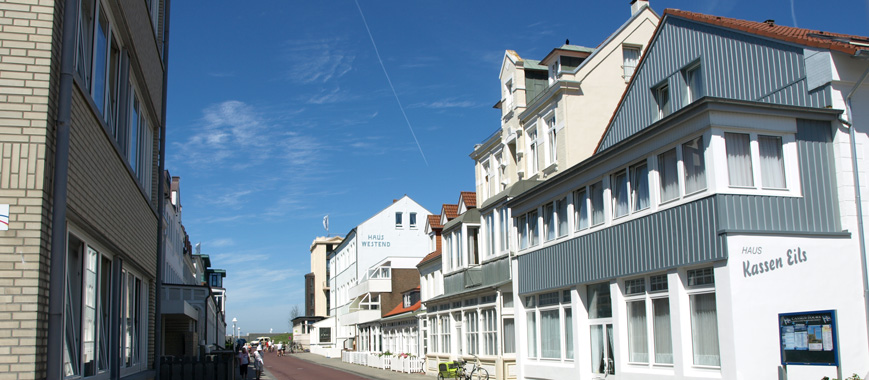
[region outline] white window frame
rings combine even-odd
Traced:
[[[802,195],[801,191],[799,167],[799,158],[796,139],[794,133],[785,133],[777,131],[767,131],[728,129],[713,129],[713,152],[716,162],[722,162],[716,171],[716,183],[720,183],[716,191],[725,193],[798,197]],[[730,185],[728,158],[726,144],[726,137],[729,133],[748,135],[751,160],[753,185],[749,186],[738,186]],[[778,138],[781,142],[781,149],[785,187],[773,187],[763,186],[763,179],[759,140],[760,136]]]
[[[714,280],[715,274],[715,268],[710,266],[705,267],[691,268],[685,270],[684,275],[684,283],[687,300],[686,321],[688,321],[687,330],[691,346],[690,350],[685,350],[688,356],[687,360],[691,367],[698,368],[703,368],[720,369],[721,356],[721,349],[720,318],[717,317],[718,311],[717,303],[718,299]],[[694,301],[693,297],[701,295],[707,295],[712,293],[716,298],[716,324],[718,327],[718,352],[719,366],[711,365],[696,364],[694,356],[694,336],[692,306]],[[712,283],[706,283],[698,285],[690,284],[689,273],[697,270],[710,270],[712,273]]]
[[[635,73],[642,53],[642,46],[628,45],[622,45],[623,61],[623,77],[626,83],[629,82]],[[636,56],[633,61],[629,61],[628,54],[625,53],[628,51],[636,51]]]
[[[403,228],[403,212],[397,211],[399,212],[395,212],[395,228],[398,229]]]
[[[539,133],[536,122],[531,127],[527,128],[525,133],[526,137],[528,153],[527,158],[528,162],[526,166],[528,170],[527,177],[530,177],[539,172]]]
[[[645,325],[646,353],[648,356],[646,361],[634,361],[630,360],[631,328],[629,324],[626,327],[628,342],[628,354],[626,362],[634,366],[640,365],[649,366],[661,366],[672,367],[674,362],[673,341],[673,311],[672,302],[670,302],[670,289],[669,285],[670,279],[668,273],[659,273],[651,275],[637,278],[632,278],[621,281],[623,289],[623,300],[625,304],[626,314],[630,309],[629,304],[633,302],[642,302],[645,308]],[[654,319],[655,313],[654,302],[661,299],[668,299],[670,330],[670,363],[662,362],[658,362],[656,358],[657,348],[655,345],[655,340],[657,332],[654,327]],[[652,278],[664,278],[667,282],[667,289],[657,290],[652,289]],[[643,285],[643,291],[636,293],[629,293],[628,284],[633,281],[641,281]],[[627,314],[627,320],[630,324],[630,316]]]
[[[655,120],[660,120],[668,116],[673,112],[672,97],[672,92],[667,82],[663,82],[652,89],[656,106],[657,115]]]
[[[417,229],[418,225],[417,220],[417,213],[415,212],[410,212],[409,215],[409,228],[412,229]]]

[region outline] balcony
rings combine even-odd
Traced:
[[[370,278],[364,281],[349,289],[349,296],[351,299],[359,297],[368,293],[387,293],[391,292],[391,278]]]
[[[381,318],[381,310],[363,310],[365,309],[352,312],[346,315],[341,318],[341,324],[347,326],[366,323],[375,321]]]
[[[464,271],[464,284],[465,288],[469,288],[478,286],[482,284],[482,269],[479,265],[474,267],[471,267]]]

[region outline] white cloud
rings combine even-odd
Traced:
[[[285,51],[285,56],[289,63],[289,78],[296,82],[305,84],[318,83],[325,83],[343,76],[352,70],[355,57],[349,50],[344,39],[340,38],[316,39],[302,41],[290,41]]]
[[[407,108],[429,108],[433,109],[456,108],[471,108],[478,107],[482,104],[480,103],[466,100],[462,101],[454,98],[445,99],[431,102],[422,102],[409,105]]]

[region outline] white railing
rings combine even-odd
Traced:
[[[342,354],[342,361],[348,363],[360,365],[406,373],[424,373],[425,358],[417,358],[393,356],[388,356],[375,353],[344,351]]]

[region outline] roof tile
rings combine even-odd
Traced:
[[[477,207],[476,206],[476,194],[477,193],[473,192],[462,191],[460,194],[463,201],[468,209]]]
[[[671,15],[705,23],[742,31],[766,37],[817,48],[829,49],[853,55],[860,49],[869,49],[869,38],[863,36],[849,35],[780,25],[776,25],[773,21],[767,22],[759,22],[729,18],[703,14],[675,9],[665,9],[664,15]]]

